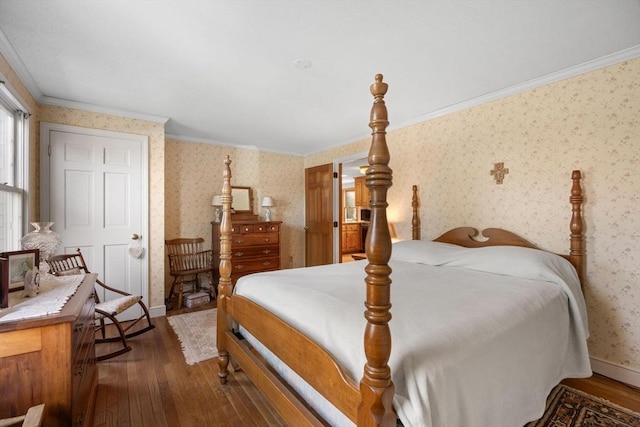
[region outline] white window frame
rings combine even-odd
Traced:
[[[7,160],[13,170],[9,182],[0,182],[0,197],[4,197],[8,201],[11,194],[21,196],[19,203],[14,204],[9,203],[3,208],[7,210],[1,214],[3,223],[0,230],[0,252],[17,250],[21,249],[20,239],[28,231],[29,215],[29,121],[30,114],[24,103],[18,100],[2,75],[0,73],[0,102],[3,108],[14,112],[13,129],[13,149],[10,153],[11,158]]]

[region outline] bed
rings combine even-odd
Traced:
[[[388,123],[384,96],[388,88],[379,74],[370,89],[374,98],[370,123],[372,134],[367,182],[371,198],[371,221],[365,245],[367,260],[334,265],[260,273],[241,278],[235,286],[231,283],[231,160],[226,156],[223,180],[217,335],[219,378],[223,385],[227,380],[230,359],[234,359],[290,425],[427,426],[519,426],[542,415],[547,395],[562,378],[591,376],[586,340],[588,336],[586,312],[581,290],[585,256],[582,213],[583,198],[579,171],[572,172],[570,238],[569,255],[561,256],[538,249],[527,241],[503,229],[485,229],[481,234],[471,227],[455,228],[431,242],[419,240],[416,186],[413,193],[413,240],[392,244],[386,217],[386,197],[392,176],[385,136]]]

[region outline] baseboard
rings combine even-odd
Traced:
[[[615,364],[614,363],[591,357],[592,370],[597,373],[618,381],[640,388],[640,372],[632,369]]]
[[[149,309],[150,313],[151,318],[157,317],[166,316],[166,308],[165,304],[160,306],[156,306],[152,307]]]

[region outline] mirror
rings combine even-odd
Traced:
[[[235,213],[253,213],[252,209],[253,205],[253,198],[252,194],[251,187],[232,187],[232,211]]]

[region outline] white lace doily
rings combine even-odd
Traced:
[[[85,276],[80,275],[56,277],[49,275],[40,281],[40,293],[34,297],[23,297],[23,291],[13,292],[9,294],[9,307],[4,309],[0,309],[0,323],[59,313],[70,298],[74,295]]]

